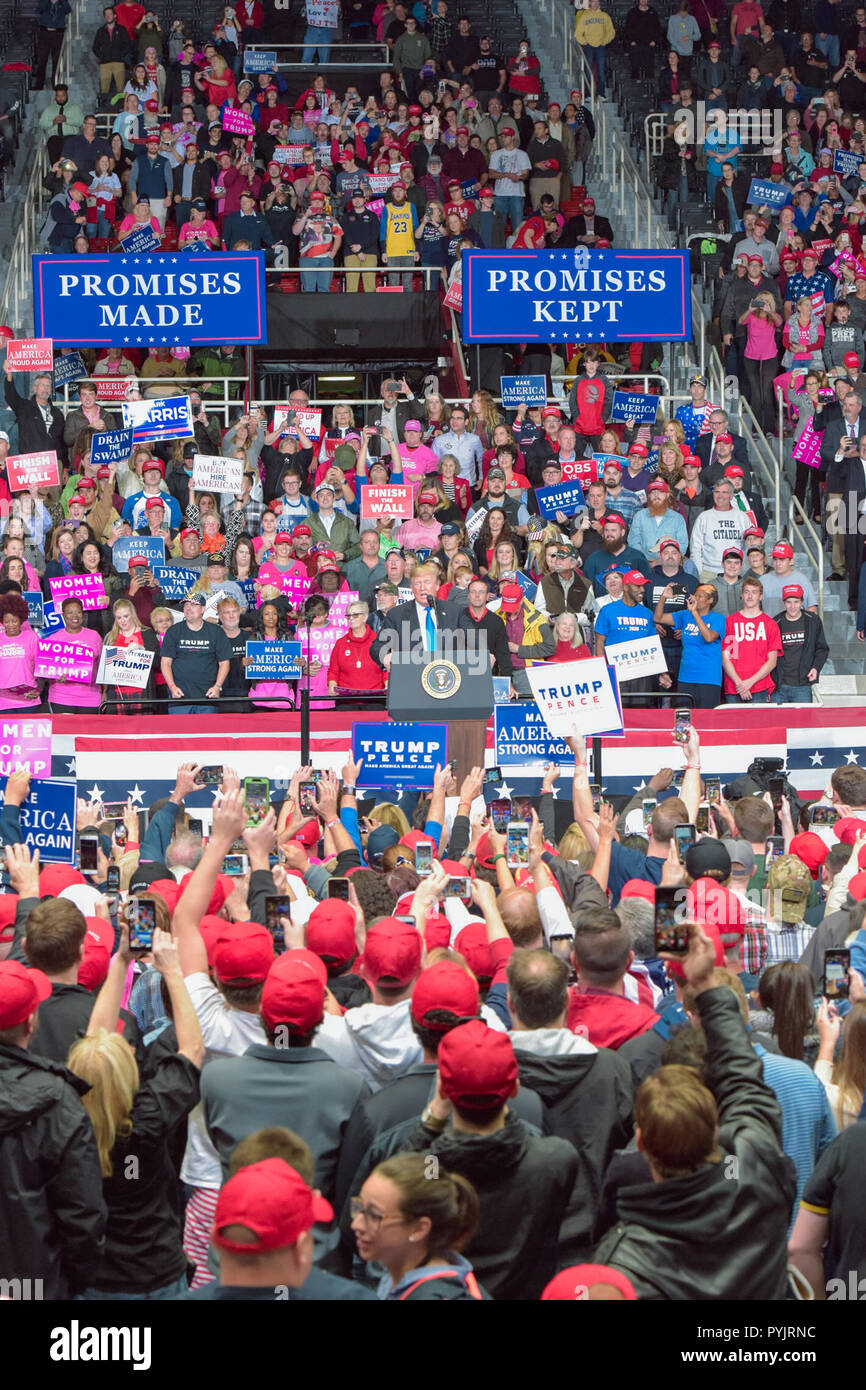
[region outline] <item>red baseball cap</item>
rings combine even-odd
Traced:
[[[200,537],[197,529],[193,527],[186,527],[181,530],[179,534],[179,539],[183,539],[190,536]]]
[[[655,490],[655,491],[668,493],[669,490],[668,485],[663,479],[657,478],[651,481],[647,488],[647,492]]]
[[[501,128],[500,133],[501,136],[516,136],[516,129],[510,126],[506,126]]]
[[[111,477],[111,471],[108,466],[102,465],[97,469],[97,478],[101,480],[108,479]]]
[[[837,838],[841,843],[852,846],[857,838],[866,834],[866,821],[850,816],[841,818],[836,822],[833,828]]]
[[[87,927],[84,938],[84,956],[79,966],[77,980],[80,985],[91,991],[101,986],[107,975],[114,946],[114,932],[110,923],[101,918],[90,916],[86,917]]]
[[[301,1033],[309,1033],[320,1023],[323,1016],[325,990],[327,986],[327,971],[321,959],[309,949],[301,948],[283,953],[274,961],[265,981],[261,1002],[261,1015],[267,1027],[273,1029],[281,1024],[291,1027]]]
[[[152,497],[148,499],[145,505],[145,510],[149,510],[157,508],[164,509],[165,505],[161,498]]]
[[[135,567],[147,567],[149,563],[148,558],[142,555],[129,556],[128,563],[128,568],[131,569]]]
[[[401,922],[395,917],[384,917],[372,925],[367,932],[364,954],[364,973],[372,983],[405,987],[419,974],[424,941],[413,925]]]
[[[648,456],[648,451],[645,445],[639,442],[634,442],[629,446],[628,453],[630,454],[635,453],[644,458]]]
[[[246,921],[226,924],[225,930],[215,943],[213,954],[213,967],[216,977],[224,984],[257,983],[265,980],[274,960],[274,947],[271,935],[266,928],[256,923]]]
[[[40,897],[58,897],[65,888],[78,884],[85,884],[86,880],[77,869],[61,864],[47,864],[40,870],[39,879],[39,889]]]
[[[296,1171],[282,1159],[274,1157],[243,1167],[224,1184],[218,1195],[212,1238],[217,1247],[239,1255],[260,1253],[292,1246],[317,1222],[331,1222],[334,1214],[331,1205],[307,1185]],[[238,1242],[225,1237],[221,1232],[232,1226],[241,1226],[255,1235],[255,1241]]]
[[[480,189],[479,196],[480,198],[489,197],[495,197],[495,193],[493,189],[489,187],[485,187]]]
[[[794,598],[803,599],[804,593],[802,586],[795,584],[783,586],[782,595],[783,602],[790,598]]]
[[[826,859],[829,852],[829,847],[821,837],[813,832],[802,832],[795,835],[790,843],[788,852],[801,860],[810,871],[813,879],[817,880],[821,867]]]
[[[307,948],[316,955],[339,968],[349,963],[356,953],[355,930],[355,912],[349,903],[336,899],[329,899],[318,904],[308,919],[305,936]]]
[[[602,519],[602,525],[617,525],[622,526],[623,530],[627,529],[627,524],[622,516],[616,513],[607,513]]]
[[[165,473],[165,466],[161,459],[152,457],[144,461],[141,470],[142,474],[150,469],[154,469],[158,470],[163,478]]]
[[[83,488],[92,489],[96,489],[96,481],[91,478],[81,478],[76,489],[80,492]]]
[[[620,1271],[609,1266],[593,1264],[580,1264],[560,1271],[546,1286],[541,1295],[541,1301],[589,1301],[589,1291],[593,1286],[607,1285],[621,1291],[624,1301],[637,1301],[638,1296],[630,1280]],[[708,48],[721,46],[714,40],[709,43]]]
[[[437,1011],[449,1012],[461,1020],[476,1017],[479,1010],[479,996],[477,980],[456,962],[446,960],[437,963],[422,971],[418,977],[413,991],[411,1003],[411,1015],[419,1025],[443,1032],[451,1028],[454,1023],[429,1017]],[[486,929],[482,922],[481,926],[486,938]]]
[[[724,472],[724,477],[745,477],[745,473],[742,467],[737,464],[731,464],[725,467]]]
[[[635,878],[626,881],[621,890],[620,898],[642,898],[654,905],[655,901],[655,885],[646,880]]]
[[[292,537],[302,536],[304,535],[311,536],[312,534],[310,526],[305,523],[300,523],[295,526],[292,533]]]
[[[491,956],[485,922],[475,921],[466,925],[458,934],[455,940],[455,949],[463,955],[476,980],[481,984],[489,984],[493,976],[494,966]]]
[[[339,565],[334,561],[327,561],[327,560],[319,565],[317,573],[320,574],[330,572],[335,572],[339,573]]]
[[[77,505],[86,506],[87,504],[87,499],[79,494],[76,494],[70,497],[67,506]]]
[[[283,544],[290,545],[292,540],[292,536],[289,532],[282,531],[275,533],[274,540],[274,545]]]
[[[643,574],[635,569],[630,569],[623,576],[623,583],[644,586],[649,582]]]
[[[510,583],[502,586],[500,594],[501,606],[502,610],[509,613],[517,612],[521,607],[523,600],[523,591],[520,585],[516,583]]]
[[[856,901],[863,901],[866,896],[866,872],[860,871],[849,880],[848,886],[848,890]]]
[[[451,924],[444,914],[438,912],[429,914],[424,925],[424,931],[425,945],[428,953],[438,948],[449,948],[451,936]],[[411,903],[412,894],[408,894],[405,901],[397,910],[408,914]],[[412,997],[417,994],[417,983]]]
[[[771,554],[773,558],[779,558],[792,559],[794,556],[794,549],[788,542],[777,542],[773,547]]]
[[[700,457],[692,453],[683,456],[682,465],[680,466],[691,466],[700,469],[703,467]]]
[[[459,126],[456,131],[456,134],[464,134],[469,135],[470,133],[468,126]]]
[[[860,360],[858,354],[854,351],[844,354],[844,365],[853,368],[859,368],[860,364]]]
[[[716,444],[723,442],[733,444],[733,439],[731,435],[725,431],[716,436]]]
[[[0,1028],[4,1029],[14,1027],[24,1022],[52,993],[52,984],[41,970],[29,969],[19,962],[7,960],[0,963]]]
[[[659,543],[659,552],[667,547],[673,547],[681,554],[681,547],[678,541],[672,537],[664,537]]]
[[[686,899],[689,918],[718,931],[723,945],[729,949],[743,936],[747,925],[747,915],[745,906],[740,898],[713,878],[702,877],[695,880],[688,889]]]
[[[483,1110],[504,1104],[513,1094],[519,1077],[513,1046],[507,1034],[493,1031],[480,1020],[473,1020],[449,1031],[441,1041],[438,1052],[439,1075],[442,1092],[451,1100],[465,1108]]]
[[[715,966],[724,967],[724,948],[718,927],[706,922],[702,923],[703,931],[713,944],[715,952]],[[682,984],[686,982],[681,960],[675,960],[667,959],[666,968],[668,976]]]
[[[541,410],[541,418],[554,417],[561,419],[562,417],[562,412],[558,407],[552,406],[547,406]]]
[[[439,500],[435,492],[425,491],[418,494],[417,501],[418,504],[424,503],[436,506]]]

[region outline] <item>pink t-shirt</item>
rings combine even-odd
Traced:
[[[441,529],[441,522],[433,521],[426,523],[414,518],[403,523],[399,529],[397,537],[401,546],[414,549],[420,547],[434,549],[438,546]]]
[[[48,701],[83,708],[98,708],[102,699],[101,688],[92,683],[59,680],[49,683],[48,694]],[[83,628],[80,632],[74,635],[70,634],[64,629],[57,630],[57,636],[78,646],[94,652],[93,677],[95,678],[102,648],[102,639],[98,633],[87,628]]]
[[[438,471],[438,459],[433,450],[421,443],[417,448],[411,449],[405,444],[400,444],[399,448],[400,456],[403,461],[403,472],[405,480],[417,485],[427,473]]]
[[[38,638],[34,630],[25,622],[19,635],[13,638],[0,635],[0,710],[25,707],[27,702],[9,693],[15,687],[36,687],[34,668]],[[39,701],[35,699],[32,706],[38,707]]]
[[[257,576],[257,580],[261,586],[272,585],[282,590],[285,578],[307,578],[307,569],[300,561],[293,561],[284,569],[278,567],[275,561],[268,559],[260,568]]]
[[[747,323],[747,341],[744,356],[750,359],[763,361],[775,358],[777,354],[776,329],[773,320],[750,314]]]

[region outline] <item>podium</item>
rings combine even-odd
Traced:
[[[484,766],[487,724],[493,709],[493,684],[486,634],[458,631],[445,633],[435,653],[421,652],[416,648],[393,654],[388,683],[387,708],[392,720],[404,722],[446,723],[448,727],[448,752],[458,783],[475,766]]]

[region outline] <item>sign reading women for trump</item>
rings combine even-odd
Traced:
[[[352,757],[357,762],[364,760],[358,779],[358,786],[406,785],[417,787],[433,786],[433,778],[436,765],[444,767],[447,761],[448,725],[389,722],[381,724],[357,723],[352,724]]]
[[[34,319],[37,333],[61,346],[108,346],[143,347],[161,345],[266,344],[265,257],[262,251],[234,251],[230,252],[203,252],[192,259],[181,255],[141,254],[33,257]]]
[[[84,610],[95,610],[107,608],[108,603],[102,574],[73,574],[49,579],[49,585],[54,606],[59,608],[65,599],[74,598],[80,602]]]
[[[37,645],[37,652],[34,673],[37,678],[88,683],[92,680],[95,652],[70,640],[56,637],[42,640]]]
[[[577,733],[585,737],[611,730],[622,730],[623,723],[610,670],[604,658],[592,658],[584,661],[539,665],[527,668],[527,677],[540,714],[552,734],[565,737]]]
[[[475,248],[462,251],[463,323],[465,342],[561,341],[565,337],[587,342],[609,341],[691,341],[692,333],[688,251],[654,249],[502,251]]]
[[[49,778],[51,773],[52,720],[19,718],[13,720],[4,718],[0,722],[0,776],[8,776],[15,771],[28,771],[33,778]]]

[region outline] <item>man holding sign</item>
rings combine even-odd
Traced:
[[[34,394],[28,401],[20,396],[13,382],[13,373],[7,358],[4,362],[6,403],[15,415],[18,427],[19,449],[22,454],[55,452],[64,467],[68,466],[68,455],[64,435],[64,418],[60,411],[51,404],[52,388],[52,378],[49,372],[38,372],[34,378]]]
[[[597,615],[595,625],[595,653],[599,658],[605,654],[606,648],[643,638],[656,638],[656,629],[652,612],[643,604],[647,578],[637,570],[629,570],[623,577],[623,589],[622,598],[605,605]],[[655,688],[651,676],[629,681],[629,693],[649,693]],[[659,684],[666,689],[671,687],[671,677],[666,673],[659,675]]]

